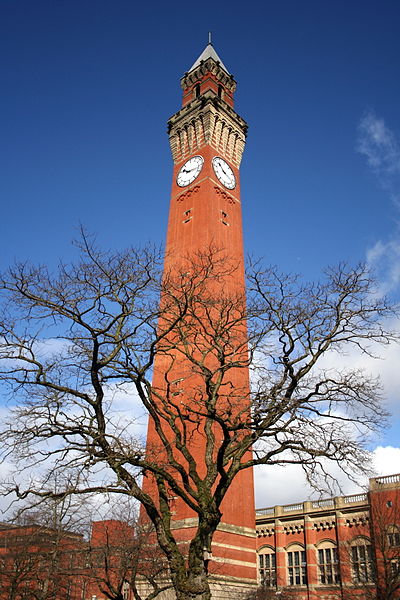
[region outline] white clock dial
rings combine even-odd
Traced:
[[[204,161],[203,156],[197,155],[188,160],[181,168],[178,173],[176,180],[177,184],[181,187],[185,187],[191,183],[196,179],[200,172],[202,168]]]
[[[217,177],[222,184],[228,189],[234,189],[236,185],[236,179],[234,173],[232,169],[225,160],[217,156],[212,159],[212,163],[214,171]]]

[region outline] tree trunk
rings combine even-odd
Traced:
[[[204,571],[203,573],[194,575],[190,572],[186,572],[183,576],[174,578],[174,588],[176,595],[176,600],[211,600],[211,592],[206,572]]]

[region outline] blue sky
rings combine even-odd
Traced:
[[[71,243],[81,223],[106,247],[124,247],[148,241],[163,242],[166,228],[172,165],[165,122],[181,106],[180,78],[205,47],[211,29],[215,48],[237,80],[236,109],[249,124],[249,134],[241,171],[245,249],[286,271],[299,272],[307,278],[317,278],[322,268],[343,260],[351,262],[368,259],[378,267],[383,286],[395,297],[399,297],[400,118],[399,104],[400,10],[399,1],[335,0],[193,3],[140,3],[124,0],[0,0],[0,135],[1,269],[17,258],[49,263],[74,256]],[[400,386],[395,366],[399,355],[395,350],[384,365],[394,418],[382,445],[399,447],[400,422],[397,396]]]

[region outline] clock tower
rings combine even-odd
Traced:
[[[240,262],[243,268],[243,250],[241,216],[239,169],[245,144],[247,124],[234,110],[234,92],[237,84],[210,43],[181,80],[183,95],[182,108],[168,120],[169,139],[174,163],[174,168],[167,242],[167,256],[171,251],[174,255],[193,253],[212,244],[225,249],[232,258]]]
[[[210,42],[199,57],[181,79],[183,93],[182,108],[168,120],[168,133],[174,164],[166,248],[165,273],[193,258],[215,251],[219,257],[222,252],[234,266],[224,277],[206,283],[213,294],[228,294],[243,306],[245,295],[244,266],[239,169],[245,144],[247,124],[234,110],[235,80],[221,60]],[[213,598],[232,598],[236,592],[247,592],[256,585],[257,575],[253,470],[248,468],[238,472],[221,504],[222,517],[209,547],[205,548],[208,571],[213,582]],[[194,383],[196,376],[188,358],[175,360],[173,368],[161,352],[154,359],[153,389],[161,390],[176,385],[177,391],[171,394],[171,404],[175,404],[179,393],[180,419],[186,419],[185,434],[199,472],[206,473],[205,461],[207,452],[206,425],[198,421],[191,426],[187,425],[194,416],[204,412],[197,408],[185,417],[185,407],[200,406],[199,391],[205,381]],[[230,393],[225,395],[221,414],[227,410],[227,402],[236,419],[248,417],[250,409],[248,368],[244,359],[240,368],[234,367],[229,374]],[[171,493],[173,527],[180,544],[188,544],[196,531],[198,521],[195,511]],[[147,451],[155,453],[159,447],[161,460],[163,455],[154,419],[149,419]],[[247,356],[246,327],[242,318],[238,345],[241,354]],[[144,480],[143,489],[153,495],[155,491],[154,481],[148,475]],[[202,339],[204,333],[200,330],[195,340]],[[219,436],[213,424],[212,435]],[[171,443],[175,445],[175,437],[170,437]],[[184,274],[191,278],[190,269]]]

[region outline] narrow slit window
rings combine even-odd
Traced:
[[[184,211],[183,216],[184,214],[184,218],[183,223],[188,223],[192,218],[192,209],[187,209],[189,210]]]
[[[183,378],[179,378],[177,379],[172,381],[171,383],[172,395],[173,397],[182,394],[183,390],[180,384],[182,384],[182,381],[185,379]]]

